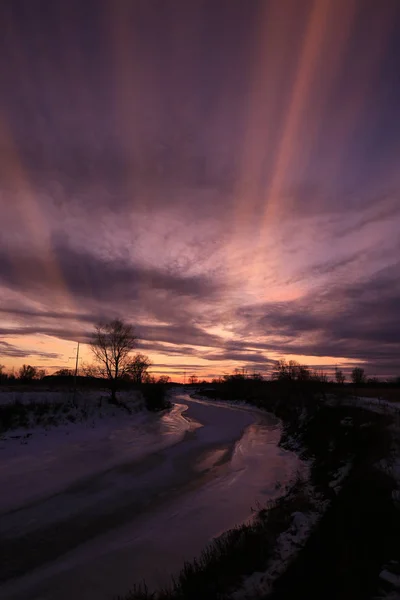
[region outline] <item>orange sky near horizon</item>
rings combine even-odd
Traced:
[[[29,363],[51,371],[72,366],[77,341],[81,342],[81,363],[93,362],[86,342],[96,321],[118,317],[134,324],[138,331],[138,350],[150,356],[155,374],[167,374],[181,382],[186,371],[208,379],[241,368],[269,374],[276,359],[284,357],[326,370],[363,364],[370,375],[395,376],[400,370],[398,357],[399,247],[400,203],[397,161],[400,133],[396,112],[400,99],[395,56],[398,5],[390,0],[377,7],[366,0],[279,0],[207,4],[196,0],[155,11],[149,5],[108,2],[90,4],[90,23],[78,1],[67,7],[53,5],[43,19],[32,6],[3,8],[3,21],[7,23],[6,48],[0,59],[4,98],[0,106],[0,196],[3,226],[0,244],[0,361],[8,370]]]
[[[51,374],[62,368],[75,369],[77,343],[48,336],[37,335],[9,338],[9,342],[18,346],[20,350],[30,352],[26,357],[5,357],[1,364],[5,367],[4,371],[17,373],[23,364],[30,364]],[[200,379],[210,380],[228,374],[233,373],[236,368],[244,368],[239,361],[213,360],[201,359],[194,357],[185,357],[178,366],[176,360],[167,354],[147,352],[152,364],[149,370],[156,377],[164,375],[170,376],[173,381],[182,382],[187,381],[190,375],[195,375]],[[287,360],[294,360],[332,375],[336,366],[348,370],[359,364],[362,366],[362,361],[353,361],[343,357],[339,358],[295,355],[280,355],[275,353],[269,357],[273,361],[283,358]],[[81,373],[86,365],[94,364],[93,355],[88,344],[81,343],[79,349],[79,364],[78,368]],[[32,350],[40,350],[42,347],[46,352],[57,354],[58,358],[45,358],[32,354]],[[256,363],[251,370],[247,365],[246,369],[248,373],[259,372]],[[267,372],[264,376],[269,376],[271,372]]]

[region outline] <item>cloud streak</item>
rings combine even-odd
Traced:
[[[395,0],[377,4],[369,0],[313,2],[292,0],[208,2],[178,2],[154,12],[148,3],[68,2],[68,6],[45,0],[43,12],[27,3],[4,0],[0,7],[0,21],[5,24],[0,50],[1,103],[0,108],[0,198],[2,205],[2,235],[0,243],[0,332],[8,363],[35,356],[40,341],[49,368],[58,355],[69,356],[68,343],[87,342],[97,321],[121,316],[136,324],[142,350],[149,352],[158,368],[216,373],[251,364],[267,373],[275,358],[286,355],[329,365],[365,361],[370,369],[388,376],[399,373],[398,343],[399,269],[400,185],[397,158],[400,149],[398,56],[400,9]]]
[[[4,341],[0,341],[0,356],[4,357],[21,358],[38,357],[44,359],[57,359],[61,356],[57,353],[54,353],[36,350],[37,349],[28,349],[24,350]]]

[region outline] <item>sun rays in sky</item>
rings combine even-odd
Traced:
[[[91,361],[86,343],[97,319],[122,317],[137,324],[141,350],[152,358],[154,372],[180,379],[191,370],[201,377],[215,377],[240,366],[268,374],[275,359],[284,356],[326,369],[362,363],[375,375],[392,376],[399,372],[397,309],[399,298],[399,193],[396,160],[400,144],[399,124],[395,117],[400,96],[396,67],[398,3],[349,0],[197,2],[96,2],[44,3],[41,14],[32,4],[4,2],[0,17],[6,25],[0,68],[5,93],[0,105],[2,239],[0,243],[1,340],[0,362],[9,368],[29,362],[53,370],[68,365],[78,340],[82,343],[82,361]]]

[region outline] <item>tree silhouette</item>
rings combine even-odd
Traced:
[[[47,374],[45,369],[38,369],[37,372],[36,378],[42,381]]]
[[[288,362],[283,359],[276,361],[274,369],[272,373],[272,378],[277,380],[284,381],[282,380],[291,381],[307,381],[311,380],[312,376],[310,370],[307,366],[299,364],[297,361],[291,360]]]
[[[335,370],[335,379],[338,384],[343,385],[345,381],[346,378],[342,370],[341,370],[336,367]]]
[[[128,375],[135,383],[140,384],[145,382],[146,377],[148,369],[151,365],[149,357],[141,353],[137,353],[130,361],[127,365],[126,370]]]
[[[30,382],[38,376],[38,371],[36,367],[29,365],[25,365],[25,364],[20,368],[19,373],[19,379],[24,382]]]
[[[137,338],[135,334],[133,326],[117,319],[101,325],[96,326],[91,346],[94,357],[98,364],[99,374],[108,379],[111,392],[111,401],[115,404],[118,381],[129,373],[129,365],[131,361],[130,353],[135,347]]]
[[[365,373],[364,369],[359,367],[355,367],[352,371],[351,377],[354,385],[362,385],[366,383]]]
[[[53,374],[56,376],[71,377],[73,376],[73,372],[68,368],[64,368],[60,369]]]

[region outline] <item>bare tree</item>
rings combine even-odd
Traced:
[[[364,369],[359,367],[355,367],[352,371],[351,377],[354,385],[361,385],[365,384],[366,380],[365,375],[365,371]]]
[[[262,373],[254,371],[251,376],[251,379],[254,381],[262,381],[263,379]]]
[[[26,382],[30,382],[38,376],[38,371],[36,367],[29,365],[25,365],[25,364],[20,368],[19,373],[19,379],[22,381]]]
[[[115,403],[118,380],[127,375],[130,362],[130,353],[135,347],[137,338],[133,326],[120,320],[114,320],[96,327],[91,347],[95,359],[99,365],[99,373],[104,377],[108,379],[111,392],[111,401]]]
[[[198,379],[196,375],[195,374],[191,374],[193,375],[189,376],[189,380],[190,384],[194,385],[195,384],[198,382]]]
[[[102,377],[103,375],[103,370],[102,366],[99,367],[98,365],[94,364],[83,363],[81,366],[81,371],[85,377],[90,378]],[[72,371],[71,370],[70,374],[72,377],[74,375]]]
[[[312,379],[312,375],[309,368],[305,365],[297,365],[295,369],[296,377],[297,381],[306,382],[304,381],[309,381]]]
[[[42,381],[47,374],[45,369],[38,369],[37,372],[36,378]]]
[[[322,383],[324,384],[328,383],[328,375],[322,370],[313,370],[310,374],[311,380],[318,383]]]
[[[283,380],[290,381],[310,381],[311,377],[311,373],[309,367],[299,364],[297,361],[291,360],[288,362],[284,359],[276,361],[274,369],[272,373],[272,379],[283,381]]]
[[[134,382],[139,384],[144,383],[148,374],[148,368],[152,365],[149,357],[141,353],[137,353],[130,361],[127,365],[126,370],[128,375],[132,378]]]
[[[74,376],[73,375],[73,373],[71,369],[67,368],[62,368],[60,369],[54,373],[55,376],[70,377]]]
[[[338,384],[343,385],[344,383],[346,378],[342,370],[338,369],[338,367],[336,367],[335,370],[335,379]]]

